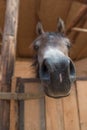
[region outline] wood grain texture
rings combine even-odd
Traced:
[[[45,106],[44,102],[44,98],[40,98],[42,99],[32,100],[25,101],[24,112],[24,123],[25,125],[24,130],[29,130],[27,129],[34,130],[45,130],[45,108],[44,104]],[[38,84],[31,83],[29,84],[30,83],[26,84],[25,88],[25,92],[29,92],[38,93],[36,92],[41,91],[41,86],[42,85]]]
[[[79,108],[80,120],[80,124],[81,130],[87,130],[87,81],[81,81],[77,82],[77,92],[78,100]]]
[[[63,103],[64,115],[64,122],[65,126],[64,124],[65,129],[63,130],[80,130],[79,123],[79,122],[78,107],[76,98],[78,98],[76,96],[75,87],[73,84],[70,96],[67,97],[63,99]]]
[[[61,99],[54,99],[47,97],[45,98],[45,104],[40,102],[44,102],[41,98],[41,100],[33,100],[25,101],[25,107],[24,111],[25,115],[25,128],[26,130],[30,128],[32,130],[36,129],[37,130],[45,130],[45,124],[47,130],[80,130],[80,127],[82,128],[81,130],[86,130],[86,123],[87,119],[86,117],[87,109],[86,96],[87,98],[86,82],[84,86],[84,81],[80,82],[80,80],[77,85],[77,91],[78,95],[76,95],[76,90],[74,84],[72,87],[71,93],[68,97]],[[25,60],[20,60],[16,62],[15,73],[16,76],[29,77],[35,77],[35,72],[34,68],[31,67],[32,60],[29,61]],[[77,67],[78,76],[85,72],[87,67],[86,68],[86,63],[87,59],[83,59],[85,60],[78,61],[78,65],[76,65]],[[26,89],[25,87],[25,92],[34,92],[36,93],[38,89],[34,87],[39,85],[31,84],[27,84]],[[82,66],[82,62],[84,65],[85,66],[83,68],[79,67]],[[79,106],[78,104],[77,97],[79,101]],[[86,73],[82,75],[85,76],[83,75],[87,76]],[[46,116],[46,125],[45,122],[45,118]],[[29,85],[31,88],[33,89],[29,89]],[[81,87],[80,85],[81,82]],[[45,111],[44,109],[45,106]],[[45,123],[40,123],[43,122]],[[80,119],[79,117],[80,115]],[[83,69],[84,68],[84,71]],[[86,89],[83,89],[84,88]],[[44,115],[45,113],[45,116]]]
[[[85,14],[86,16],[87,10],[87,6],[85,5],[83,5],[76,15],[73,20],[68,26],[66,32],[67,36],[71,31],[72,27],[76,26],[84,16]]]
[[[29,100],[25,101],[24,104],[24,130],[29,130],[27,129],[34,130],[45,130],[45,111],[44,106],[45,108],[44,99],[45,98],[40,98],[42,99]],[[20,59],[17,63],[16,61],[15,72],[15,76],[19,76],[18,77],[20,76],[24,78],[28,78],[35,77],[35,68],[32,67],[31,64],[32,66],[32,61],[31,59],[29,60],[30,59],[26,60],[22,60]],[[40,84],[36,83],[26,83],[25,86],[25,93],[29,93],[27,92],[31,93],[36,94],[41,92],[42,90],[42,88]],[[21,67],[20,65],[21,62]]]
[[[18,14],[19,4],[19,0],[7,0],[6,12],[5,21],[4,31],[3,36],[1,57],[1,82],[0,91],[5,92],[9,92],[11,89],[11,79],[13,75],[14,71],[15,54],[16,44],[17,31],[18,23]],[[0,130],[9,130],[10,125],[9,124],[10,118],[9,120],[10,116],[10,101],[1,101],[0,104],[1,108],[0,106],[0,115],[1,113],[0,119],[1,117],[0,122]]]
[[[87,33],[87,29],[83,28],[73,27],[72,30],[75,31],[80,32]]]
[[[46,130],[64,130],[64,123],[63,112],[62,99],[54,99],[47,97],[45,98],[46,110]]]
[[[10,130],[18,130],[18,102],[14,100],[11,100],[10,105]],[[12,85],[11,90],[12,93],[17,91],[15,90],[17,89],[16,86],[16,78],[13,78],[12,83],[11,87]]]

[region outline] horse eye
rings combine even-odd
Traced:
[[[67,48],[70,49],[71,48],[71,44],[69,43],[67,43]]]
[[[67,45],[67,48],[70,49],[72,47],[69,45]]]
[[[39,46],[38,45],[34,45],[34,49],[37,50],[39,49]]]

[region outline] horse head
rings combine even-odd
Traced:
[[[63,21],[60,17],[57,24],[57,31],[55,32],[45,32],[41,23],[42,22],[38,22],[36,29],[38,36],[34,41],[33,43],[33,47],[36,52],[36,63],[38,67],[39,78],[41,79],[41,82],[44,88],[46,95],[57,98],[69,95],[71,89],[71,85],[75,80],[76,75],[75,72],[75,68],[73,63],[69,56],[69,50],[71,45],[70,41],[66,36],[64,32],[65,32],[65,26]]]

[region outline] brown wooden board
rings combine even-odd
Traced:
[[[80,124],[81,130],[87,130],[87,81],[81,81],[77,82],[77,90],[78,100],[79,110],[80,120]]]
[[[24,104],[24,130],[29,130],[27,129],[34,130],[45,130],[45,111],[44,106],[45,108],[44,99],[45,98],[40,98],[42,99],[29,100],[25,101]],[[30,65],[32,65],[32,60],[18,60],[20,61],[16,62],[15,71],[15,76],[21,77],[20,76],[24,78],[28,78],[35,77],[35,68],[34,68]],[[31,92],[36,94],[41,92],[42,91],[41,86],[40,84],[36,83],[26,83],[25,86],[25,92],[28,93],[28,92],[30,93]]]
[[[18,121],[18,102],[14,100],[11,100],[10,103],[10,130],[18,130],[18,124],[19,126]],[[16,92],[16,78],[14,78],[12,79],[11,92]]]
[[[64,125],[63,112],[62,99],[55,99],[47,97],[45,99],[46,111],[45,109],[46,113],[46,130],[64,130]]]
[[[76,93],[75,86],[73,85],[72,87],[71,94],[67,97],[63,99],[63,103],[64,115],[64,125],[65,129],[63,130],[80,130],[79,123],[79,118],[78,109]]]
[[[45,130],[45,109],[44,102],[44,98],[40,98],[42,99],[31,100],[25,101],[24,110],[24,130],[29,130],[27,129],[34,130]],[[25,92],[30,92],[28,93],[32,92],[37,93],[43,90],[41,90],[41,85],[36,83],[29,83],[25,85]]]
[[[24,106],[24,130],[29,130],[27,129],[34,130],[72,130],[87,130],[87,119],[86,115],[87,111],[87,103],[86,99],[87,95],[87,90],[86,85],[87,87],[87,82],[85,81],[78,81],[77,84],[77,90],[75,85],[72,85],[72,89],[70,95],[67,97],[60,99],[56,99],[50,98],[46,96],[44,101],[43,97],[42,99],[31,100],[25,101]],[[16,64],[16,71],[15,75],[17,76],[28,77],[35,77],[34,68],[31,67],[31,61],[18,61]],[[29,83],[25,84],[25,92],[30,92],[37,93],[41,91],[41,85],[36,83]],[[78,75],[79,77],[79,74]]]
[[[0,69],[1,75],[1,80],[0,78],[1,83],[0,88],[0,92],[10,92],[11,90],[11,80],[14,72],[14,68],[16,47],[17,32],[18,22],[18,16],[19,4],[19,0],[7,0],[6,3],[7,1],[6,10],[5,16],[5,20],[4,24],[5,22],[4,28],[2,44],[1,57]],[[10,122],[10,101],[2,101],[4,100],[0,101],[0,130],[9,130]]]

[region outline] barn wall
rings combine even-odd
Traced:
[[[45,0],[47,1],[41,0],[37,0],[39,1],[33,0],[25,0],[25,4],[24,5],[24,0],[21,0],[20,9],[19,19],[19,23],[18,40],[18,54],[21,56],[32,56],[33,54],[33,52],[30,48],[29,50],[29,46],[35,38],[36,37],[36,33],[35,31],[36,25],[39,19],[42,21],[44,28],[47,32],[47,30],[50,31],[55,31],[56,29],[56,21],[59,16],[61,16],[65,21],[68,11],[69,7],[71,2],[69,1],[66,2],[66,0],[65,1],[61,0],[57,1],[58,0]],[[58,11],[61,10],[63,11]]]
[[[56,24],[57,24],[56,20],[59,16],[60,17],[64,20],[66,24],[66,29],[68,26],[72,21],[78,12],[79,10],[83,5],[82,3],[79,3],[72,0],[35,0],[20,0],[19,20],[18,33],[17,42],[18,40],[17,47],[17,56],[22,57],[31,57],[34,55],[34,51],[30,48],[29,47],[32,42],[36,37],[36,33],[35,31],[37,22],[40,20],[41,20],[44,27],[45,31],[55,31],[56,29]],[[71,56],[72,58],[77,60],[83,58],[83,57],[87,57],[87,38],[86,33],[79,33],[79,34],[75,40],[71,50]],[[0,0],[0,26],[1,30],[3,30],[4,20],[4,16],[6,4],[6,1]],[[74,32],[72,32],[70,36],[69,34],[69,39],[70,37],[71,41],[73,40],[72,38],[74,34]],[[83,27],[86,28],[87,28],[87,21],[86,21]]]

